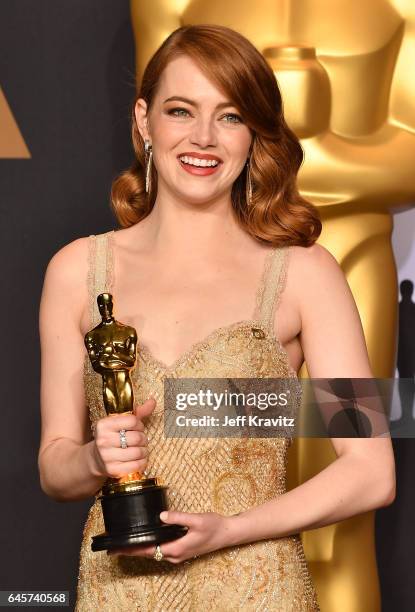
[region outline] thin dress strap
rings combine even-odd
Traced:
[[[288,266],[290,251],[290,246],[276,247],[273,251],[272,256],[267,260],[261,284],[257,293],[256,314],[255,318],[261,322],[271,334],[278,334],[274,326],[275,314],[280,302],[286,283]]]
[[[97,298],[100,293],[111,292],[113,285],[113,254],[112,241],[114,230],[101,234],[89,236],[88,251],[88,285],[89,307],[89,315],[91,327],[95,327],[101,320],[97,304]]]

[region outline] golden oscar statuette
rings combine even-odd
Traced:
[[[108,478],[102,488],[100,499],[104,518],[105,532],[92,538],[91,551],[98,551],[119,547],[143,544],[160,543],[181,537],[188,531],[186,526],[163,524],[159,517],[160,512],[168,509],[166,492],[169,487],[160,485],[156,477],[146,478],[139,471],[114,478]],[[102,293],[97,298],[98,307],[103,321],[86,334],[84,340],[93,369],[102,376],[104,405],[107,415],[132,414],[134,405],[133,387],[130,374],[136,363],[137,334],[134,328],[116,321],[113,316],[113,299],[110,293]]]

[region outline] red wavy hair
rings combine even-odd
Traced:
[[[136,159],[130,168],[119,175],[113,182],[111,192],[112,207],[121,227],[129,227],[146,217],[152,210],[157,194],[157,170],[152,163],[151,190],[149,195],[145,191],[145,164],[144,143],[137,126],[134,110],[137,98],[143,98],[147,103],[149,113],[163,71],[169,62],[179,56],[186,55],[194,61],[212,83],[230,99],[253,134],[253,141],[251,149],[251,181],[253,189],[252,206],[247,207],[246,192],[246,165],[232,186],[231,199],[238,221],[245,230],[260,241],[276,245],[292,245],[311,246],[321,233],[321,222],[318,209],[300,195],[297,186],[297,175],[304,158],[303,150],[297,137],[285,122],[281,95],[275,75],[264,57],[247,38],[226,26],[202,24],[180,27],[171,33],[151,58],[145,70],[139,91],[131,110],[132,138]]]

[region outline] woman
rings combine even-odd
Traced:
[[[55,255],[47,268],[40,315],[42,351],[42,436],[39,458],[42,490],[61,501],[96,497],[83,532],[76,610],[245,610],[302,611],[319,609],[299,535],[301,531],[326,525],[393,502],[395,492],[394,462],[390,439],[332,439],[338,458],[322,472],[290,492],[285,492],[286,454],[292,439],[176,439],[163,436],[163,381],[165,377],[295,377],[305,359],[311,377],[372,377],[359,314],[343,273],[328,251],[315,243],[322,229],[316,209],[299,195],[295,180],[303,158],[301,146],[284,121],[276,78],[261,54],[240,34],[222,26],[202,25],[179,28],[164,41],[147,66],[131,122],[136,163],[113,183],[112,200],[121,230],[74,241]],[[188,526],[187,535],[170,543],[121,549],[110,555],[90,551],[90,537],[104,531],[98,493],[106,478],[148,469],[169,484],[169,513],[160,515],[164,522]],[[106,290],[114,295],[117,319],[136,328],[138,335],[138,361],[133,378],[137,407],[132,415],[106,416],[102,403],[101,377],[92,371],[83,343],[84,334],[99,322],[95,297]],[[127,448],[120,448],[120,432],[127,429]],[[94,434],[91,440],[83,384]]]

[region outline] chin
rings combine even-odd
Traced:
[[[198,190],[193,193],[186,192],[186,193],[182,192],[179,196],[180,200],[184,202],[195,205],[201,205],[210,203],[213,199],[217,198],[217,194],[213,193],[207,193],[201,194],[201,190]]]

